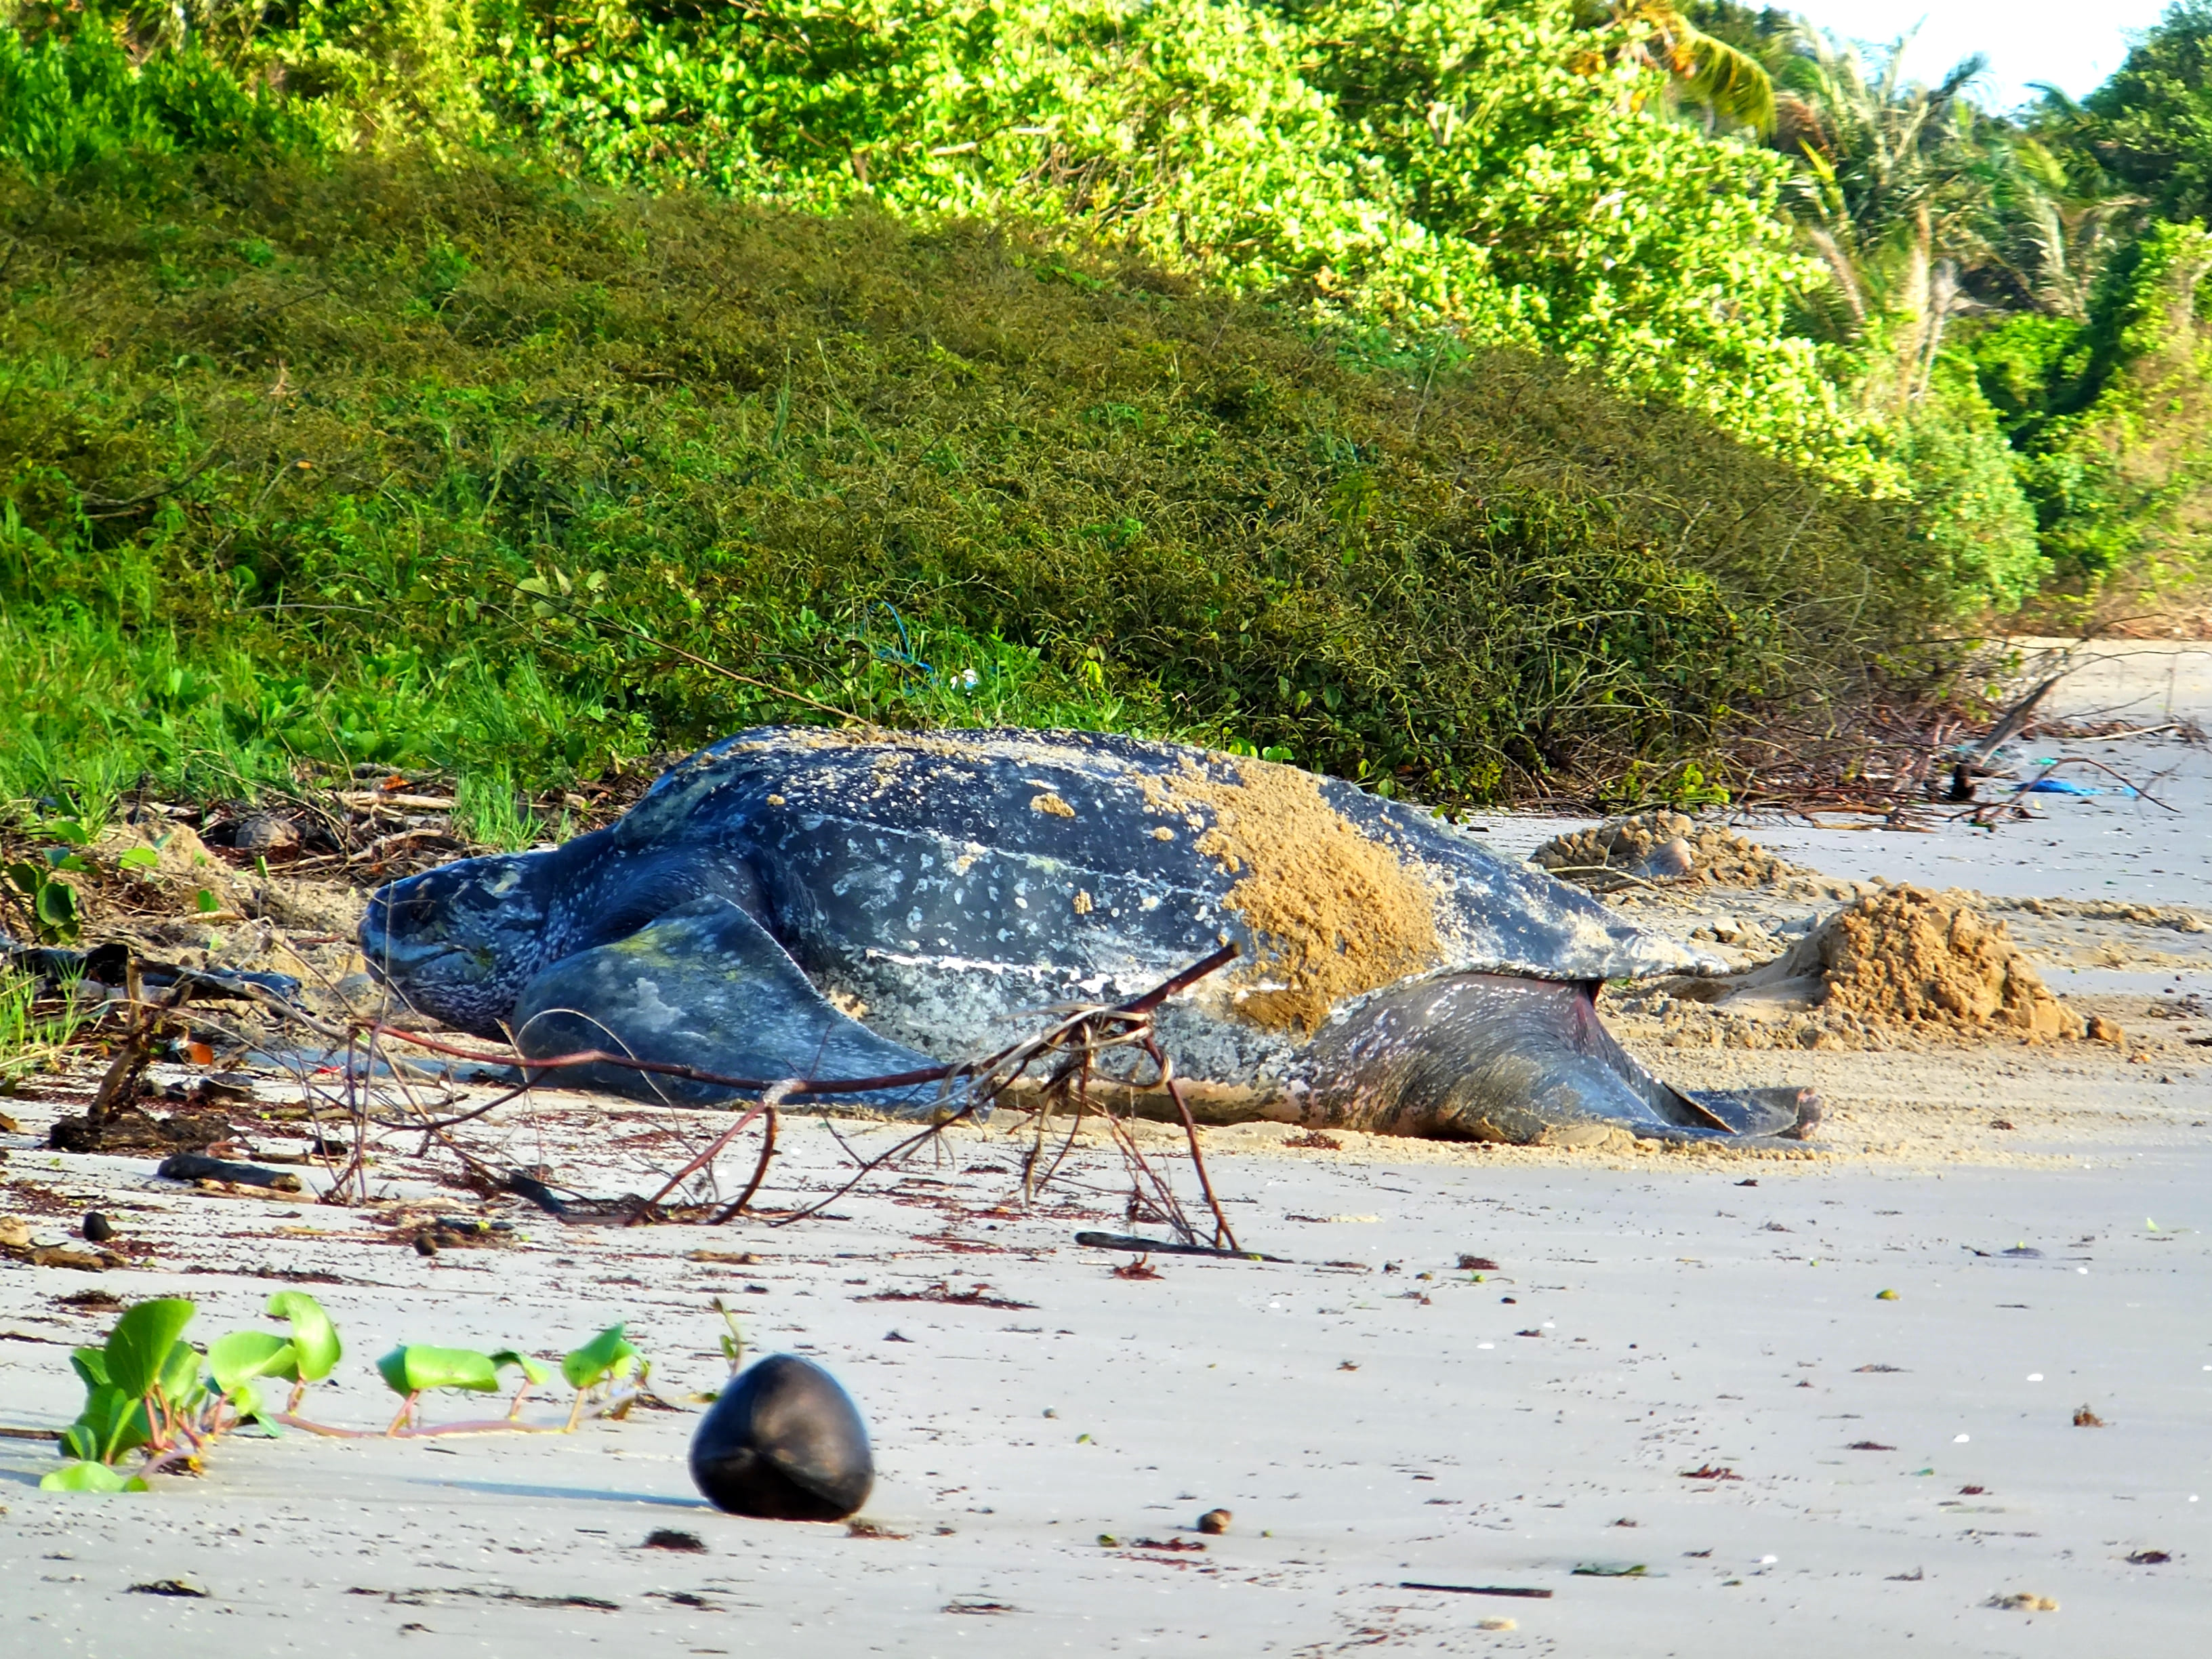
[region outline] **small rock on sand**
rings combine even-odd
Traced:
[[[298,827],[289,819],[268,813],[255,813],[243,819],[237,826],[231,845],[242,852],[264,853],[290,849],[300,846],[302,837]]]

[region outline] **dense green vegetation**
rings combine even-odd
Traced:
[[[526,769],[534,779],[821,706],[886,720],[1048,720],[1197,732],[1449,799],[1499,793],[1504,769],[1674,755],[1707,738],[1732,703],[1827,673],[1943,607],[1902,506],[1832,494],[1689,415],[1627,404],[1569,370],[1519,353],[1376,366],[1346,341],[1135,265],[1079,261],[972,223],[919,231],[870,212],[818,218],[700,196],[593,192],[543,175],[360,161],[309,168],[199,169],[187,194],[5,199],[21,272],[0,445],[16,456],[0,665],[20,788],[100,749],[210,787],[279,770],[286,756]]]
[[[2211,3],[2188,0],[2094,97],[1996,118],[1967,100],[1972,65],[1932,88],[1774,12],[1650,0],[192,0],[154,8],[16,3],[0,60],[0,794],[100,793],[147,772],[204,791],[283,778],[296,761],[453,768],[488,801],[765,718],[1048,721],[1139,727],[1265,750],[1435,799],[1497,799],[1564,773],[1616,797],[1699,792],[1731,727],[1925,677],[1988,611],[2073,605],[2197,576],[2210,369],[2197,319],[2212,155]]]

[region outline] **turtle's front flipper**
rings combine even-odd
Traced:
[[[747,1079],[859,1079],[925,1069],[937,1064],[931,1057],[881,1037],[830,1006],[773,937],[738,904],[719,896],[683,903],[628,937],[563,958],[529,981],[514,1013],[516,1043],[526,1056],[547,1056],[596,1048]],[[603,1064],[540,1073],[544,1080],[680,1105],[718,1104],[740,1097],[737,1091]],[[793,1094],[794,1102],[836,1100],[923,1115],[962,1099],[932,1085],[833,1097]]]
[[[1653,1078],[1602,1029],[1589,985],[1467,973],[1399,986],[1367,1000],[1322,1030],[1309,1053],[1310,1120],[1382,1133],[1567,1146],[1595,1145],[1620,1135],[1670,1139],[1728,1139],[1802,1135],[1818,1118],[1818,1097],[1799,1089],[1687,1097]]]

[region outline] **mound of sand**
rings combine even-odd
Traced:
[[[1531,854],[1531,860],[1561,878],[1601,892],[1650,882],[1698,882],[1739,887],[1778,886],[1791,877],[1810,875],[1718,825],[1703,824],[1684,813],[1662,809],[1623,817],[1547,842]]]
[[[1723,1007],[1740,1000],[1808,1000],[1826,1012],[1851,1016],[1858,1027],[1941,1027],[1963,1032],[2012,1033],[2043,1039],[2080,1038],[2088,1029],[2081,1017],[2053,997],[2002,924],[1978,909],[1968,893],[1899,885],[1853,901],[1780,957],[1739,980],[1715,981]]]
[[[239,906],[230,867],[204,844],[192,826],[171,820],[149,807],[131,811],[102,832],[92,851],[94,860],[107,879],[103,895],[125,913],[234,915]]]

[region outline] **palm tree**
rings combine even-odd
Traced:
[[[1777,116],[1771,143],[1799,163],[1790,200],[1806,246],[1829,270],[1831,290],[1809,301],[1822,331],[1839,343],[1876,347],[1869,398],[1898,406],[1925,397],[1950,323],[1978,310],[2037,311],[2080,319],[2120,223],[2141,199],[2110,192],[2104,179],[2071,177],[2059,149],[2010,121],[1985,114],[1966,96],[1984,61],[1969,57],[1931,86],[1908,80],[1902,69],[1910,34],[1881,49],[1861,48],[1802,25],[1789,36],[1778,70]],[[2063,123],[2063,95],[2045,91],[2045,123]]]
[[[2069,141],[2088,118],[2077,104],[2057,88],[2040,85],[2041,104],[2030,118],[2028,131],[2006,123],[1988,123],[1982,172],[1989,198],[1982,237],[1986,256],[1969,281],[2005,308],[2037,311],[2080,320],[2085,317],[2094,283],[2145,198],[2124,192],[2099,168],[2087,145]]]
[[[1875,399],[1902,404],[1925,396],[1948,322],[1975,303],[1961,279],[1961,266],[1982,251],[1990,193],[1979,127],[1986,119],[1964,94],[1985,66],[1980,56],[1964,59],[1933,86],[1907,80],[1902,66],[1911,34],[1870,52],[1805,25],[1790,34],[1780,68],[1773,143],[1801,164],[1790,200],[1807,246],[1827,268],[1834,286],[1820,319],[1832,336],[1856,344],[1880,334],[1893,367]]]

